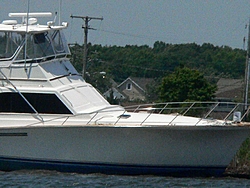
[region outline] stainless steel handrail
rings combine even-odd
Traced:
[[[250,109],[249,105],[246,111],[243,111],[245,104],[241,103],[225,102],[170,102],[166,103],[159,103],[129,106],[124,108],[124,110],[121,109],[113,123],[109,121],[109,124],[117,125],[119,122],[123,122],[122,119],[128,119],[129,121],[130,116],[130,112],[136,113],[141,111],[148,112],[148,115],[145,115],[143,119],[137,124],[141,125],[151,122],[147,119],[154,114],[159,114],[158,110],[162,113],[166,113],[166,109],[172,112],[167,114],[173,115],[173,118],[164,123],[168,125],[175,125],[175,120],[179,117],[184,115],[186,116],[190,116],[189,111],[192,115],[192,117],[199,117],[196,123],[194,123],[194,126],[200,124],[198,123],[204,119],[212,119],[213,115],[217,115],[221,113],[226,117],[220,119],[226,121],[233,121],[233,113],[240,110],[243,115],[241,121],[249,114]],[[100,120],[108,116],[106,115],[112,115],[112,112],[117,112],[116,109],[108,108],[104,108],[106,109],[101,109],[93,112],[85,113],[81,113],[73,115],[60,115],[55,118],[48,120],[47,118],[46,122],[51,121],[58,119],[65,118],[63,125],[72,118],[69,117],[86,116],[84,117],[90,116],[89,119],[84,118],[86,121],[86,125],[91,125],[93,121],[94,125]],[[179,113],[182,108],[183,113]],[[204,109],[207,109],[208,112],[205,112]],[[213,119],[218,119],[217,117]],[[201,112],[197,111],[201,110]],[[173,113],[173,111],[177,111]]]
[[[242,115],[241,121],[247,115],[250,110],[250,108],[247,108],[247,111],[243,111],[244,108],[241,108],[246,105],[242,103],[226,102],[200,102],[194,101],[196,102],[178,102],[158,103],[138,105],[128,106],[124,108],[127,110],[133,112],[138,112],[148,110],[144,107],[150,107],[149,109],[154,109],[154,111],[150,110],[149,115],[145,117],[141,124],[145,123],[148,118],[156,111],[159,110],[159,114],[163,113],[165,109],[166,110],[179,110],[182,108],[186,110],[182,113],[176,113],[176,116],[169,122],[169,126],[178,116],[183,116],[185,115],[193,109],[195,110],[199,109],[203,109],[207,108],[208,112],[203,114],[206,114],[202,116],[201,116],[199,120],[196,124],[196,125],[203,119],[207,118],[213,113],[226,113],[226,115],[223,120],[225,121],[232,117],[232,115],[235,111],[239,111],[242,112],[243,117]],[[176,105],[180,103],[180,107],[171,107],[171,105]],[[159,106],[161,105],[165,105],[161,108]],[[189,107],[185,107],[185,105],[189,105]],[[197,105],[201,105],[197,107],[194,106]],[[227,107],[223,107],[224,104]],[[197,115],[202,115],[202,113],[201,113]]]

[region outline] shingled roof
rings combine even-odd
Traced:
[[[128,80],[129,80],[134,83],[134,84],[138,86],[138,88],[140,88],[144,93],[146,90],[147,85],[153,82],[155,80],[151,78],[145,78],[133,77],[129,77],[126,79],[121,83],[117,86],[118,88],[122,85]]]
[[[244,80],[242,79],[234,79],[224,78],[220,78],[218,82],[217,83],[217,92],[215,94],[217,98],[221,98],[236,99],[242,99],[243,95],[244,87]]]

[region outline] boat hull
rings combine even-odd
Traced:
[[[177,127],[173,126],[163,127],[113,127],[97,126],[89,127],[81,126],[53,127],[47,126],[45,127],[38,127],[3,129],[0,130],[0,170],[8,171],[26,169],[38,169],[55,170],[65,172],[94,173],[117,174],[133,175],[138,174],[170,175],[179,176],[218,176],[223,175],[224,170],[230,162],[243,141],[249,136],[249,128],[245,127]]]

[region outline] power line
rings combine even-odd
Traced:
[[[113,34],[126,36],[138,38],[142,38],[155,40],[159,40],[159,37],[154,36],[140,35],[133,34],[129,33],[119,32],[108,30],[100,29],[98,30],[104,32],[108,33],[112,33]]]

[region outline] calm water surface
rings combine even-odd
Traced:
[[[47,171],[25,171],[3,172],[0,171],[0,187],[13,188],[29,188],[37,187],[35,188],[52,187],[101,187],[116,187],[120,188],[129,187],[169,187],[173,188],[186,187],[218,187],[222,188],[231,187],[229,188],[240,187],[238,188],[250,187],[250,179],[230,178],[232,177],[220,178],[180,178],[166,177],[144,176],[117,176],[113,175],[91,174],[85,175],[81,174],[67,173],[63,173]]]

